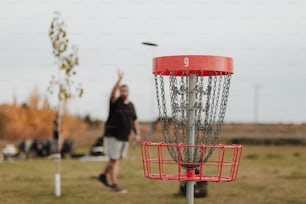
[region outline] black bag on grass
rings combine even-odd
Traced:
[[[208,194],[207,187],[207,183],[206,181],[203,181],[199,182],[195,182],[194,187],[194,197],[207,197],[207,192]],[[180,183],[180,187],[179,185],[180,190],[180,194],[184,195],[185,196],[186,194],[187,182],[185,181],[181,182]]]

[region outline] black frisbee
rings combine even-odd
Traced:
[[[146,42],[142,42],[143,45],[149,46],[153,46],[157,47],[158,45],[156,43]]]

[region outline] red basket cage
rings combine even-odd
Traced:
[[[237,178],[242,152],[242,145],[203,145],[174,144],[143,142],[141,146],[144,175],[150,179],[170,180],[187,181],[198,181],[221,182],[228,182],[233,181]],[[188,148],[193,148],[193,149],[201,152],[201,159],[196,162],[187,162],[182,158],[183,152]],[[177,161],[174,161],[169,153],[167,148],[171,146],[177,148]]]

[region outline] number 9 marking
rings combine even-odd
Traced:
[[[190,58],[186,57],[184,59],[184,67],[188,67],[189,65],[189,59]]]

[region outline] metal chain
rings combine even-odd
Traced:
[[[220,137],[222,125],[223,125],[225,115],[227,104],[229,94],[230,84],[231,79],[232,75],[231,74],[227,74],[229,75],[226,75],[224,80],[223,87],[222,98],[220,106],[219,119],[217,125],[217,130],[218,130],[214,136],[215,140],[218,140],[219,136]]]
[[[220,72],[215,74],[219,75],[218,78],[219,79],[218,82],[218,87],[216,97],[216,101],[214,109],[213,123],[212,126],[213,126],[212,128],[214,131],[214,135],[216,135],[216,133],[218,130],[218,128],[216,120],[216,116],[218,115],[217,110],[218,112],[219,102],[221,86],[223,77]],[[213,137],[211,143],[211,144],[215,145],[218,142],[216,137]],[[220,110],[221,111],[222,111],[221,107]]]
[[[194,116],[195,120],[191,122],[195,129],[195,144],[217,144],[218,140],[220,136],[225,114],[228,98],[230,85],[231,75],[229,74],[224,75],[220,72],[209,72],[208,78],[204,76],[204,72],[196,74],[194,87],[189,87],[189,71],[182,71],[180,76],[176,76],[175,73],[170,73],[169,78],[170,101],[172,125],[171,125],[169,116],[167,114],[167,108],[165,88],[165,83],[163,73],[155,76],[155,81],[157,101],[164,139],[166,143],[188,143],[188,133],[187,129],[189,111],[191,111]],[[198,162],[203,161],[201,149],[195,148],[193,160]],[[168,150],[172,158],[177,161],[178,149],[177,147],[171,146]],[[189,148],[183,148],[181,151],[181,161],[188,161]],[[205,150],[205,155],[204,162],[206,162],[213,153],[213,149]],[[194,104],[189,104],[189,93],[194,94],[195,98]]]
[[[215,104],[216,93],[217,81],[217,76],[214,75],[217,73],[213,73],[214,77],[213,75],[213,86],[212,97],[210,105],[209,123],[210,124],[209,126],[209,130],[206,131],[209,131],[209,135],[211,135],[213,130],[212,128],[213,128],[212,126],[214,122],[213,119],[214,110]]]
[[[214,145],[216,141],[214,141],[213,137],[212,137],[216,131],[216,117],[219,104],[219,94],[221,86],[220,77],[218,72],[214,72],[213,75],[213,80],[212,97],[211,101],[210,106],[209,122],[208,129],[205,130],[207,136],[205,145],[206,144],[212,144]],[[204,162],[206,162],[213,152],[214,150],[215,149],[211,148],[207,151],[206,149],[205,154]],[[217,90],[217,94],[216,92]]]
[[[182,72],[181,79],[181,103],[180,101],[181,109],[181,113],[182,111],[181,118],[181,123],[182,127],[181,128],[183,132],[183,138],[186,138],[187,136],[186,123],[187,125],[187,111],[186,113],[187,105],[186,103],[187,97],[185,94],[187,90],[187,89],[184,78],[185,72]]]
[[[177,98],[177,93],[176,76],[175,78],[174,73],[170,73],[169,80],[170,78],[170,95],[172,115],[172,120],[174,124],[174,135],[178,135],[178,127],[179,123],[178,116],[179,111],[178,107]],[[175,137],[175,142],[178,143],[179,143],[179,141],[178,137]]]
[[[204,125],[201,124],[202,119],[203,105],[203,95],[205,95],[204,84],[204,73],[205,72],[201,71],[200,76],[197,77],[197,79],[200,78],[197,82],[198,84],[197,88],[198,88],[197,92],[198,96],[197,107],[197,117],[196,124],[196,138],[195,143],[198,144],[201,142],[201,138],[203,138],[204,137],[203,132]],[[200,149],[196,149],[194,155],[195,161],[200,162],[202,159],[202,150]]]
[[[208,83],[206,91],[206,102],[205,109],[203,109],[203,111],[205,115],[204,123],[204,127],[202,131],[204,136],[202,140],[203,145],[204,144],[208,144],[209,138],[210,135],[208,129],[209,131],[209,110],[210,106],[209,102],[210,102],[212,86],[211,87],[212,81],[212,72],[210,72],[209,75],[208,79]]]
[[[162,89],[163,89],[161,85],[159,86],[158,81],[158,75],[154,75],[155,85],[156,94],[157,100],[158,109],[159,113],[159,117],[161,124],[162,128],[162,132],[164,136],[166,135],[166,131],[167,127],[165,126],[163,113],[164,106],[162,109],[161,104],[159,89],[159,87]]]
[[[167,106],[165,96],[165,89],[163,77],[164,76],[160,75],[160,83],[162,99],[163,112],[164,116],[163,121],[164,119],[164,125],[165,129],[164,136],[166,143],[173,143],[173,139],[172,141],[169,129],[170,128],[169,119],[167,113]],[[176,147],[172,147],[168,146],[168,150],[170,154],[175,161],[177,161],[177,149],[174,148]]]

